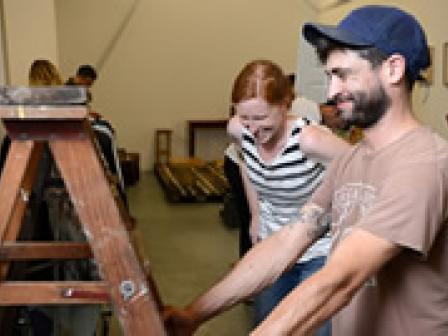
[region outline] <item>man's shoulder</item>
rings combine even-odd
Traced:
[[[448,181],[448,141],[428,127],[421,127],[410,134],[401,142],[397,144],[387,157],[388,161],[384,163],[390,167],[389,171],[394,178],[403,179],[407,177],[410,182],[414,179],[417,181],[425,181],[428,186],[432,181],[436,184],[440,183],[441,179]]]
[[[439,134],[427,127],[423,127],[414,134],[413,138],[409,139],[409,147],[413,149],[413,154],[415,157],[430,160],[434,160],[442,162],[448,163],[448,140],[444,138]]]

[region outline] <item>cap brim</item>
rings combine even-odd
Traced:
[[[303,28],[302,32],[304,37],[307,41],[313,45],[316,45],[319,38],[325,37],[336,42],[338,42],[348,46],[363,47],[371,46],[371,43],[368,42],[359,37],[352,34],[336,26],[313,24],[315,23],[306,23]]]

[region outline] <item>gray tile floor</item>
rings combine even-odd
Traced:
[[[165,200],[160,186],[152,173],[143,173],[138,185],[130,188],[128,193],[132,212],[137,219],[139,229],[142,234],[146,253],[151,263],[153,274],[164,302],[170,304],[181,306],[188,303],[192,299],[214,283],[227,272],[230,266],[238,257],[238,231],[226,228],[220,221],[219,214],[220,204],[203,203],[199,204],[169,204]],[[198,330],[197,335],[232,336],[247,335],[250,329],[251,321],[251,307],[241,304],[230,311],[205,324]],[[121,335],[114,326],[112,336]]]

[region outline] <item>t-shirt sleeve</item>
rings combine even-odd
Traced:
[[[447,186],[442,174],[432,163],[428,162],[409,165],[396,171],[385,178],[379,191],[374,205],[366,211],[356,226],[405,248],[415,251],[426,257],[445,221],[444,217],[446,202],[446,196],[444,196],[444,190]]]

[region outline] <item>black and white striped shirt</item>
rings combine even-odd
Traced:
[[[273,233],[297,218],[300,209],[321,182],[325,169],[323,165],[310,159],[302,152],[298,140],[301,129],[311,123],[307,119],[297,118],[294,123],[284,148],[279,152],[275,158],[268,163],[263,160],[258,152],[255,140],[251,133],[244,128],[242,134],[241,148],[244,161],[247,168],[247,174],[257,193],[259,205],[260,222],[259,229],[259,238],[264,239]],[[328,238],[323,238],[310,248],[300,261],[305,261],[320,256],[327,255],[330,243]]]

